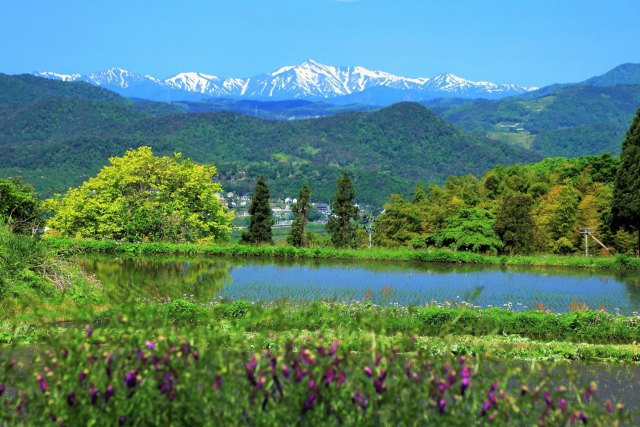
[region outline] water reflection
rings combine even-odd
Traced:
[[[282,298],[297,300],[329,299],[342,301],[361,300],[369,292],[372,302],[382,304],[422,305],[431,301],[464,301],[484,307],[509,305],[514,309],[534,308],[538,302],[557,312],[567,311],[570,303],[574,300],[596,309],[604,306],[608,311],[629,314],[640,309],[640,272],[636,271],[582,269],[576,268],[472,265],[373,261],[212,257],[144,257],[136,258],[93,255],[78,260],[82,266],[104,283],[113,299],[120,299],[128,296],[171,297],[193,296],[193,300],[205,302],[219,296],[257,300],[270,300]]]

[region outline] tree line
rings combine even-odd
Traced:
[[[549,158],[532,165],[499,166],[488,171],[479,179],[471,175],[452,176],[441,186],[417,186],[410,201],[399,194],[392,195],[382,214],[374,220],[373,243],[387,247],[408,246],[416,248],[438,247],[497,254],[559,253],[564,254],[580,251],[583,243],[579,228],[587,227],[607,246],[621,253],[631,253],[640,249],[640,108],[623,142],[621,158],[605,154],[572,159]],[[227,239],[232,223],[232,215],[217,196],[222,187],[213,181],[217,171],[212,165],[198,165],[176,154],[172,157],[155,157],[148,146],[126,152],[125,157],[109,159],[111,164],[80,186],[41,204],[31,187],[17,179],[0,180],[0,217],[18,232],[25,232],[43,226],[43,211],[52,213],[45,221],[52,234],[74,237],[140,241],[209,242]],[[359,213],[355,201],[355,191],[349,173],[345,170],[338,181],[327,226],[331,245],[338,247],[356,247],[363,244],[364,230],[358,226]],[[269,204],[269,188],[262,176],[257,182],[249,212],[251,216],[249,226],[240,241],[250,244],[273,244],[271,229],[273,221]],[[317,245],[317,236],[306,232],[311,188],[304,184],[294,208],[295,218],[287,241],[294,246]]]

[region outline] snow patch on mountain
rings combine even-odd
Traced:
[[[84,81],[113,90],[126,96],[160,98],[170,96],[177,100],[181,93],[193,97],[229,97],[263,99],[305,99],[312,100],[337,98],[362,93],[373,88],[382,88],[397,91],[400,97],[402,91],[411,92],[413,98],[423,96],[425,100],[440,97],[483,97],[494,98],[514,95],[537,89],[533,87],[525,87],[512,84],[497,84],[489,82],[475,82],[447,73],[431,77],[406,78],[382,71],[372,71],[360,66],[352,67],[337,67],[323,64],[310,59],[296,66],[284,66],[272,72],[247,78],[225,78],[198,72],[183,72],[163,80],[151,76],[136,74],[115,66],[107,71],[86,75],[43,72],[33,74],[42,77],[66,81]]]

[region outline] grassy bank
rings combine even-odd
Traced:
[[[33,425],[54,422],[69,425],[111,424],[196,425],[332,425],[422,425],[429,423],[452,425],[495,423],[502,425],[524,425],[542,421],[551,425],[564,425],[587,419],[590,425],[633,424],[634,407],[626,409],[600,396],[596,385],[578,371],[563,370],[561,375],[533,364],[511,363],[508,358],[496,365],[489,358],[501,355],[528,353],[532,358],[543,359],[543,344],[494,335],[478,340],[470,336],[449,335],[457,321],[438,315],[450,311],[427,309],[413,314],[363,305],[349,306],[319,304],[255,306],[245,302],[200,306],[179,299],[167,304],[126,304],[98,314],[78,313],[76,324],[42,327],[36,345],[20,346],[17,341],[0,349],[7,357],[0,359],[0,389],[7,392],[0,407],[0,418],[13,425]],[[599,355],[588,360],[596,360],[613,351],[624,352],[623,346],[546,343],[547,353]],[[436,331],[425,327],[425,313],[447,326],[432,337],[416,336],[415,331]],[[387,326],[395,318],[400,318],[405,325]],[[577,320],[578,329],[588,328],[588,322]]]
[[[640,259],[622,255],[611,257],[596,257],[545,255],[521,256],[495,256],[465,252],[458,252],[447,250],[424,250],[373,248],[367,249],[339,249],[326,247],[304,248],[297,248],[290,246],[255,246],[235,244],[202,245],[192,244],[150,243],[138,243],[50,238],[45,240],[50,247],[68,253],[90,252],[105,253],[125,253],[146,255],[159,254],[180,254],[201,255],[298,258],[382,260],[404,261],[506,265],[552,266],[589,268],[640,269]]]

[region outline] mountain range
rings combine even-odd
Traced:
[[[69,82],[74,81],[85,81],[131,98],[141,98],[157,101],[197,100],[209,98],[221,98],[268,100],[330,100],[335,104],[366,103],[376,105],[388,105],[395,102],[424,100],[447,97],[496,99],[524,93],[537,89],[533,87],[525,87],[514,84],[497,84],[489,82],[473,82],[448,73],[432,77],[406,78],[382,71],[372,71],[362,67],[338,67],[322,64],[310,59],[296,66],[286,66],[272,72],[247,78],[225,78],[199,72],[183,72],[165,79],[135,73],[115,67],[105,71],[85,75],[77,74],[62,74],[51,72],[33,72],[36,76]]]
[[[469,173],[478,174],[498,164],[530,163],[541,157],[521,148],[474,135],[451,124],[417,103],[400,103],[371,112],[346,112],[312,120],[284,121],[266,120],[230,112],[151,114],[137,102],[84,82],[53,81],[29,75],[8,76],[0,74],[0,93],[9,94],[0,98],[0,177],[20,175],[42,193],[48,195],[76,186],[97,173],[110,157],[123,155],[126,150],[145,145],[151,146],[156,154],[167,155],[179,152],[199,163],[212,163],[218,167],[220,178],[226,191],[251,192],[258,176],[265,176],[275,197],[295,196],[303,182],[311,184],[314,200],[329,201],[335,192],[335,182],[345,167],[353,176],[359,201],[381,206],[391,193],[410,193],[417,182],[442,183],[449,175]]]

